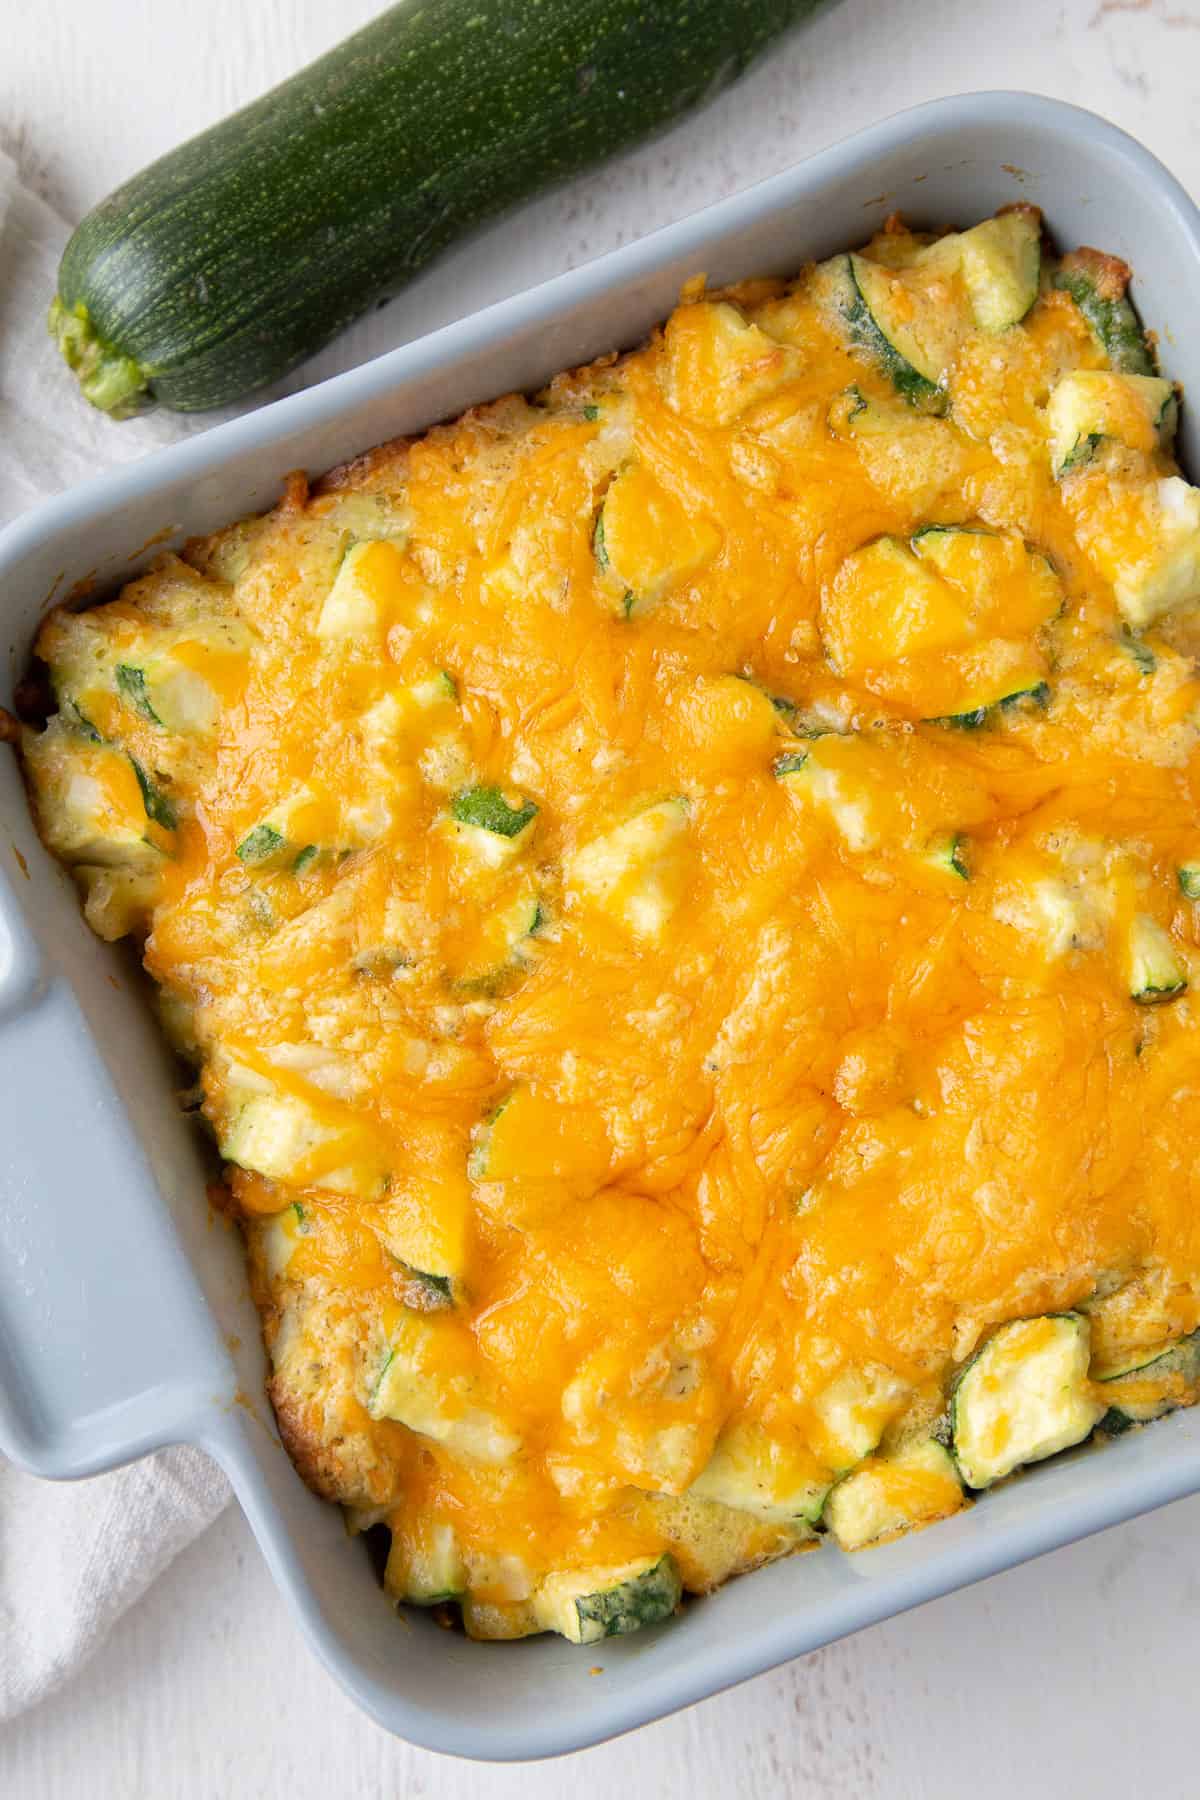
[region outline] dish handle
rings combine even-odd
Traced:
[[[155,1178],[75,997],[62,978],[26,980],[17,1004],[4,1005],[4,970],[0,968],[0,1387],[0,1453],[36,1474],[62,1478],[97,1474],[164,1445],[197,1437],[203,1414],[234,1397],[234,1371],[160,1198],[147,1206],[144,1185]]]

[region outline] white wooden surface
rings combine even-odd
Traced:
[[[582,1777],[596,1796],[821,1796],[823,1800],[987,1800],[1086,1789],[1091,1800],[1150,1794],[1161,1800],[1194,1793],[1195,1642],[1200,1616],[1200,1498],[893,1621],[569,1764],[491,1770],[432,1757],[391,1740],[354,1711],[299,1644],[244,1524],[232,1511],[184,1555],[72,1686],[0,1737],[0,1794],[15,1800],[242,1800],[252,1796],[547,1797]],[[323,362],[337,367],[721,196],[886,112],[938,95],[988,86],[1026,87],[1090,105],[1137,134],[1200,191],[1200,0],[841,0],[735,92],[671,137],[532,209],[451,258]],[[27,180],[72,218],[147,160],[282,77],[378,10],[375,0],[4,0],[0,8],[0,145],[16,155]]]

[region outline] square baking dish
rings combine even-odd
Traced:
[[[582,1651],[554,1638],[474,1645],[413,1611],[396,1616],[360,1547],[347,1542],[338,1511],[308,1494],[278,1442],[263,1391],[264,1365],[236,1233],[205,1205],[205,1162],[173,1099],[179,1076],[160,1040],[134,959],[91,937],[69,880],[36,841],[13,757],[0,758],[0,1366],[0,1451],[38,1474],[70,1478],[110,1468],[170,1442],[199,1444],[223,1465],[308,1641],[349,1693],[384,1727],[430,1749],[482,1758],[519,1760],[573,1750],[666,1713],[862,1626],[1200,1488],[1200,1408],[1036,1468],[936,1528],[851,1558],[828,1547],[742,1577],[659,1628]],[[993,93],[940,101],[897,116],[715,207],[342,376],[80,487],[14,523],[0,538],[0,591],[8,633],[8,699],[46,606],[81,583],[101,594],[142,567],[153,550],[273,503],[288,469],[318,471],[369,446],[636,340],[672,308],[683,281],[702,270],[713,284],[789,270],[867,238],[894,208],[918,224],[969,224],[1015,198],[1038,202],[1060,244],[1093,243],[1133,264],[1138,307],[1160,334],[1166,371],[1200,396],[1200,214],[1171,176],[1138,144],[1091,114],[1032,95]],[[1185,404],[1180,448],[1186,468],[1200,467],[1196,416]]]

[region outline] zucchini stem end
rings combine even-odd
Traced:
[[[104,342],[92,325],[85,305],[81,302],[70,310],[56,294],[49,311],[48,328],[69,368],[75,373],[84,397],[94,406],[116,420],[127,419],[145,411],[154,404],[145,373],[139,364]]]

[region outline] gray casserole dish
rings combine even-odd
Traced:
[[[688,1606],[671,1624],[604,1645],[600,1659],[551,1637],[506,1645],[472,1644],[417,1614],[395,1615],[360,1548],[347,1542],[339,1514],[305,1490],[276,1439],[265,1397],[257,1320],[246,1289],[238,1240],[205,1206],[203,1160],[172,1099],[177,1080],[131,961],[88,933],[71,884],[36,841],[13,757],[0,758],[0,1135],[0,1451],[39,1474],[71,1478],[110,1468],[172,1442],[199,1444],[223,1465],[309,1643],[357,1702],[385,1727],[431,1749],[483,1758],[521,1760],[575,1749],[669,1712],[845,1633],[1200,1488],[1200,1408],[1041,1466],[934,1529],[851,1558],[831,1549],[770,1566]],[[917,223],[971,223],[1013,198],[1037,201],[1061,243],[1094,242],[1130,261],[1142,316],[1160,332],[1168,372],[1200,396],[1200,214],[1170,175],[1134,141],[1090,114],[1044,98],[998,92],[940,101],[887,121],[703,213],[340,377],[78,488],[15,523],[0,539],[0,586],[9,633],[8,699],[47,601],[86,577],[102,593],[143,564],[147,542],[176,542],[274,501],[286,470],[320,470],[366,447],[619,346],[630,345],[670,310],[686,277],[703,270],[713,283],[780,271],[863,240],[897,207]],[[1184,466],[1200,466],[1197,413],[1184,405]]]

